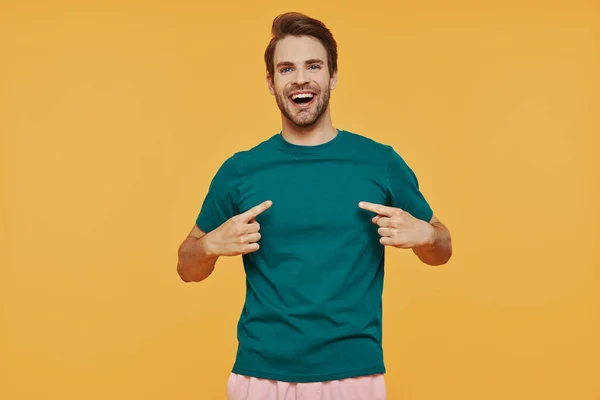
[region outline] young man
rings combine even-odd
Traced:
[[[334,128],[329,109],[330,92],[337,85],[337,46],[329,30],[319,21],[297,13],[288,13],[275,18],[272,28],[273,37],[265,52],[268,87],[282,113],[282,130],[249,150],[237,152],[225,161],[214,176],[194,227],[179,249],[178,273],[185,282],[201,282],[211,274],[219,257],[241,255],[247,279],[246,301],[238,323],[239,348],[227,387],[228,399],[268,399],[374,400],[386,398],[382,344],[382,300],[385,246],[410,249],[427,265],[441,265],[448,261],[452,253],[450,233],[436,218],[420,191],[416,176],[393,148],[352,132]]]

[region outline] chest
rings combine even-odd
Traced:
[[[272,200],[274,205],[256,218],[261,226],[261,233],[266,233],[271,236],[299,237],[329,235],[338,232],[342,234],[372,230],[373,226],[371,219],[375,214],[357,207],[360,200],[381,204],[387,204],[388,198],[386,178],[379,169],[362,164],[350,163],[336,163],[334,167],[329,163],[288,163],[269,166],[246,176],[240,187],[240,213],[266,200]]]

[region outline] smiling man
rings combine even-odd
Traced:
[[[385,248],[411,249],[422,262],[428,265],[444,265],[452,255],[450,232],[436,217],[420,190],[416,176],[396,151],[390,146],[333,126],[329,106],[330,92],[337,86],[337,45],[331,33],[322,22],[298,13],[288,13],[275,18],[272,28],[273,36],[265,52],[268,89],[275,98],[282,117],[282,130],[250,149],[236,152],[223,163],[213,178],[192,230],[179,248],[177,271],[185,282],[201,282],[212,273],[219,257],[241,255],[246,275],[246,298],[237,329],[239,343],[235,362],[226,386],[229,400],[253,399],[368,400],[386,399],[382,342],[382,301]]]

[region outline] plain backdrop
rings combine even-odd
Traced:
[[[388,248],[384,300],[384,344],[389,400],[596,400],[600,398],[600,250],[600,158],[600,4],[596,1],[444,1],[292,2],[260,1],[42,2],[14,0],[0,3],[0,150],[2,189],[0,200],[0,398],[8,400],[39,399],[124,399],[225,400],[225,384],[235,357],[237,322],[246,292],[241,258],[220,259],[213,275],[202,283],[184,284],[176,274],[176,250],[193,225],[212,176],[226,158],[280,132],[279,110],[267,90],[263,57],[274,16],[287,11],[302,11],[327,23],[339,44],[339,87],[331,94],[334,125],[394,146],[416,172],[427,199],[454,236],[454,256],[446,266],[428,268],[410,252]]]

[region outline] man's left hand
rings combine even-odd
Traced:
[[[378,232],[381,236],[380,243],[384,245],[407,249],[433,243],[435,239],[436,232],[434,227],[427,222],[414,217],[409,213],[401,209],[367,202],[360,202],[359,207],[363,209],[371,211],[377,214],[371,221],[379,226]]]

